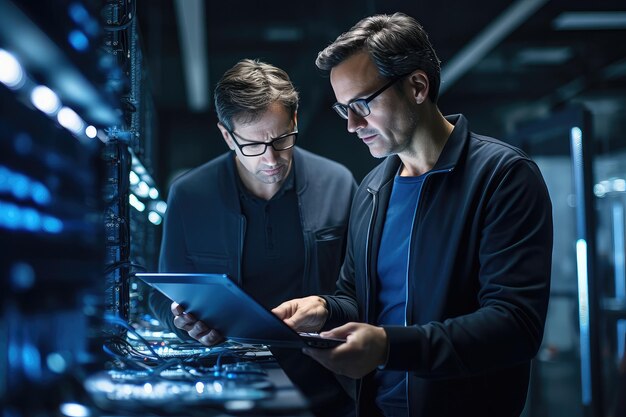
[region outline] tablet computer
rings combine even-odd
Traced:
[[[318,348],[332,348],[346,341],[341,339],[324,338],[314,333],[297,333],[243,290],[226,275],[216,274],[137,273],[136,276],[165,295],[169,299],[182,305],[184,309],[209,326],[217,330],[225,337],[238,342],[283,347],[301,348],[307,346]]]

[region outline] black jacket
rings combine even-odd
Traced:
[[[174,182],[170,190],[162,240],[159,268],[160,272],[205,272],[226,273],[241,286],[244,278],[241,273],[242,255],[246,224],[246,220],[241,211],[233,153],[227,153],[185,174]],[[357,187],[352,174],[342,165],[295,147],[294,152],[295,185],[305,246],[305,263],[301,296],[333,292],[345,251],[347,228],[350,206]],[[293,349],[271,349],[274,355],[289,377],[308,398],[313,413],[318,416],[345,416],[354,411],[354,404],[349,395],[353,395],[353,382],[343,378],[338,381],[335,376],[312,359]],[[183,339],[191,338],[173,325],[170,301],[155,291],[150,296],[151,308],[161,322]],[[284,299],[294,298],[292,294],[285,294]],[[277,293],[282,288],[273,288]]]
[[[406,313],[406,326],[385,326],[389,341],[389,353],[386,369],[407,371],[409,411],[411,416],[518,416],[523,409],[529,380],[529,364],[540,346],[548,303],[552,247],[552,212],[548,193],[538,167],[518,149],[497,140],[471,133],[463,116],[450,116],[455,127],[435,166],[425,179],[412,230],[407,279],[408,299]],[[363,180],[356,194],[350,219],[347,252],[335,295],[327,298],[330,313],[325,329],[350,321],[375,322],[377,255],[393,181],[401,162],[397,156],[390,156]],[[361,381],[358,402],[360,416],[371,415],[375,395],[370,374]]]
[[[226,273],[241,286],[243,278],[241,272],[243,242],[245,235],[246,221],[241,212],[233,153],[227,153],[185,174],[174,182],[170,190],[162,240],[159,268],[161,272],[185,272]],[[351,202],[356,189],[356,184],[352,175],[344,166],[296,147],[294,151],[295,184],[305,245],[305,272],[302,278],[304,292],[301,296],[333,292],[345,250],[345,239]],[[169,300],[152,293],[151,305],[159,319],[180,336],[186,336],[173,326]]]

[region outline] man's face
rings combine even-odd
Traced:
[[[360,117],[350,110],[348,111],[347,130],[354,133],[368,146],[373,157],[381,158],[393,154],[397,154],[407,149],[417,126],[417,119],[416,104],[402,85],[406,80],[400,79],[397,83],[384,91],[368,103],[371,113],[365,117]],[[331,84],[338,103],[347,104],[353,99],[366,98],[386,84],[389,80],[381,78],[374,63],[366,52],[360,52],[350,57],[332,69],[330,75]]]
[[[223,125],[218,124],[225,140],[230,149],[235,151],[238,171],[245,184],[250,188],[256,185],[280,183],[286,178],[291,169],[293,153],[293,148],[281,151],[274,150],[272,146],[268,146],[263,154],[258,156],[245,156],[234,142],[233,138]],[[268,142],[277,137],[296,130],[296,118],[291,116],[286,108],[278,103],[273,103],[260,118],[250,123],[244,124],[233,121],[233,132],[238,145],[243,145],[258,142]]]

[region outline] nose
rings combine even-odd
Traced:
[[[272,166],[277,164],[277,151],[271,146],[267,146],[266,152],[263,154],[263,158],[267,165]]]
[[[347,129],[350,133],[354,133],[358,130],[366,126],[367,122],[364,117],[362,117],[356,114],[352,110],[348,110]]]

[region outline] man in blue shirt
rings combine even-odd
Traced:
[[[539,168],[523,152],[498,140],[472,133],[463,115],[443,116],[437,106],[440,78],[440,63],[424,29],[412,18],[400,13],[366,17],[317,55],[317,67],[330,72],[330,79],[337,101],[332,108],[347,121],[347,128],[365,143],[374,157],[385,159],[363,180],[354,199],[349,222],[347,254],[338,279],[337,290],[332,296],[314,296],[288,301],[272,311],[289,325],[299,331],[327,330],[322,336],[345,338],[347,342],[329,351],[306,348],[305,352],[333,371],[360,379],[357,391],[357,412],[359,416],[519,416],[524,406],[529,379],[530,363],[541,343],[548,301],[552,246],[552,224],[551,203]]]

